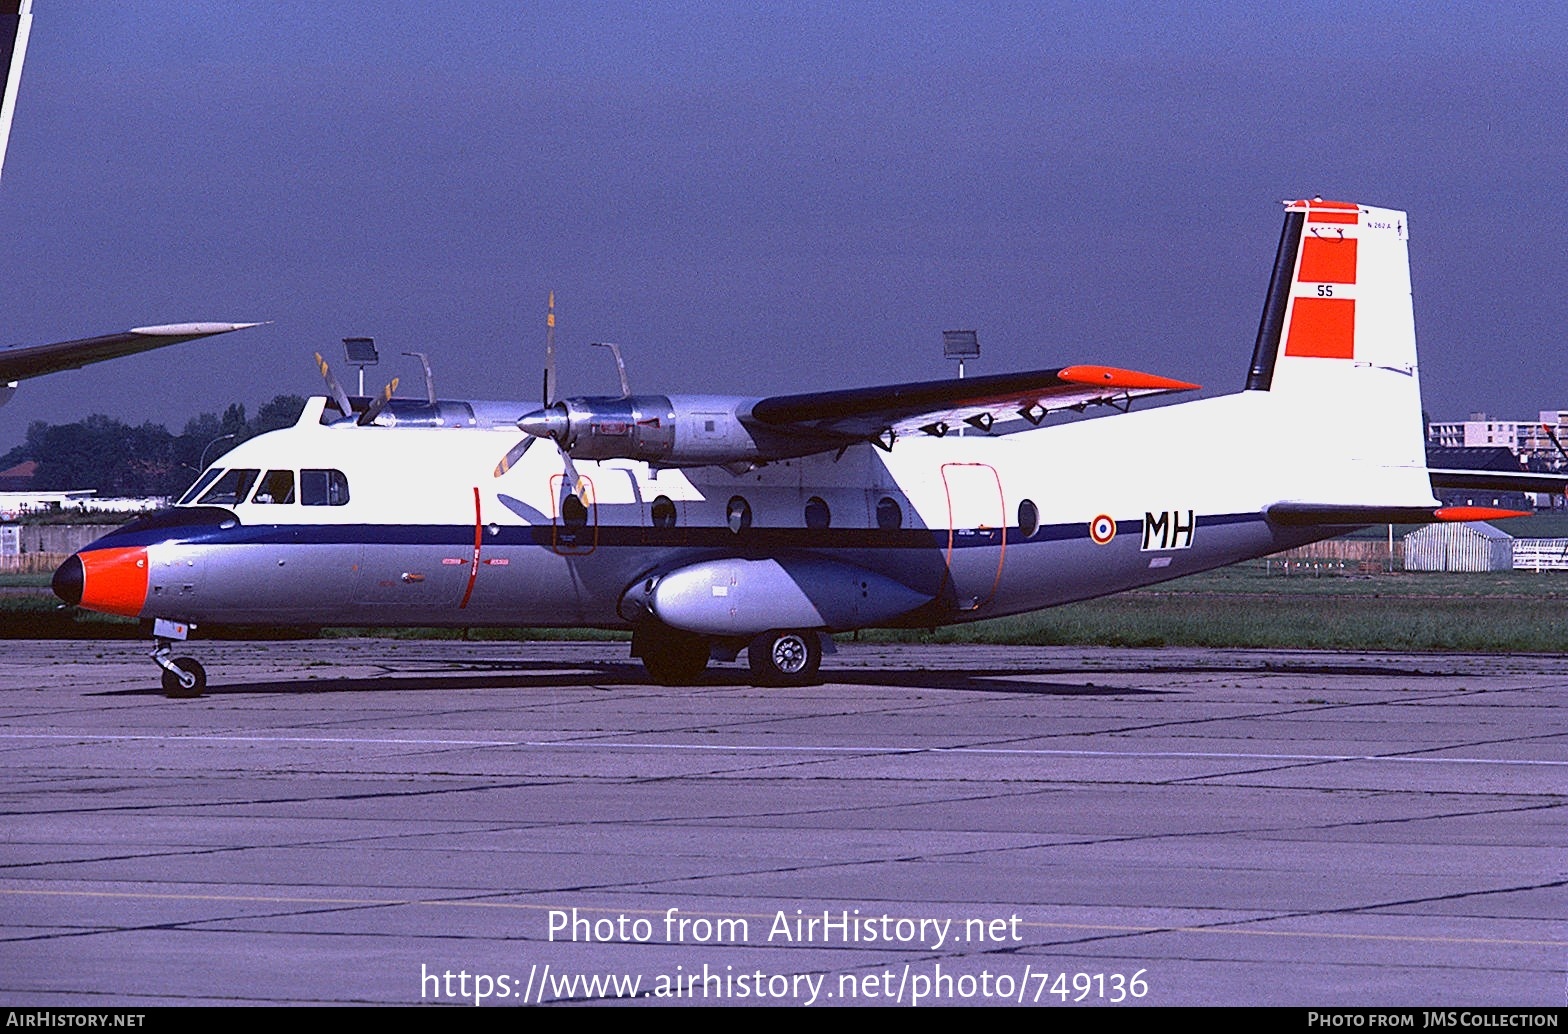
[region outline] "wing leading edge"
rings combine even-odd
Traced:
[[[1199,389],[1198,385],[1145,373],[1101,366],[1077,365],[1057,369],[770,397],[758,400],[751,406],[749,418],[772,431],[854,441],[870,439],[890,448],[893,438],[916,431],[939,436],[962,423],[988,432],[996,425],[1019,421],[1037,426],[1049,412],[1069,409],[1081,411],[1094,404],[1124,407],[1135,397]]]
[[[142,327],[119,333],[84,339],[0,350],[0,384],[76,368],[101,361],[138,353],[178,343],[254,327],[257,323],[212,323],[208,322]]]

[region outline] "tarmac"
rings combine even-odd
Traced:
[[[210,674],[205,698],[166,700],[140,643],[9,641],[0,648],[0,1005],[100,1008],[245,1004],[509,1005],[560,1002],[840,1005],[1563,1007],[1568,978],[1568,657],[841,644],[817,687],[753,689],[740,665],[716,666],[697,688],[654,687],[621,644],[342,640],[189,644]]]

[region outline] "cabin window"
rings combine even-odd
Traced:
[[[262,480],[251,501],[262,504],[286,504],[295,502],[294,474],[292,470],[269,470]]]
[[[336,506],[345,505],[349,500],[349,486],[345,475],[340,471],[333,469],[303,469],[300,475],[299,488],[301,504],[308,506]]]
[[[829,527],[831,519],[831,514],[827,503],[819,497],[813,496],[806,502],[804,510],[804,516],[806,527],[815,530],[821,530]]]
[[[215,505],[234,505],[241,500],[247,498],[260,473],[259,469],[243,469],[238,468],[227,471],[201,498],[200,503]]]
[[[1021,537],[1025,539],[1032,537],[1039,528],[1039,514],[1036,506],[1030,499],[1025,499],[1020,502],[1018,509],[1018,524]]]
[[[750,527],[752,523],[752,513],[750,505],[743,497],[735,496],[728,502],[726,510],[726,518],[728,526],[732,532],[738,533]]]
[[[586,525],[588,516],[587,506],[574,494],[569,494],[562,500],[561,509],[561,517],[564,525],[573,528],[581,528]]]
[[[884,496],[878,502],[876,508],[876,517],[878,527],[883,530],[896,530],[902,527],[903,519],[902,507],[893,498]]]
[[[222,468],[215,467],[207,470],[198,480],[179,500],[180,505],[190,503],[222,473]]]
[[[666,496],[660,495],[652,503],[650,513],[652,525],[656,528],[674,528],[677,522],[677,510],[673,501]]]

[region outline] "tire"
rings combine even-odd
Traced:
[[[767,686],[797,686],[813,684],[819,680],[821,657],[821,642],[817,633],[809,631],[777,630],[760,635],[753,639],[747,650],[749,666],[756,684]]]
[[[690,685],[699,681],[708,664],[711,646],[706,639],[698,635],[665,627],[634,632],[634,653],[640,657],[649,676],[659,685],[672,686]]]
[[[197,698],[202,696],[206,685],[206,675],[204,667],[197,661],[191,658],[175,658],[173,664],[194,677],[195,681],[189,688],[182,686],[180,678],[173,672],[164,669],[162,677],[162,688],[166,697],[177,699]]]

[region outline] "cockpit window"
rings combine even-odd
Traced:
[[[200,499],[202,504],[223,505],[234,505],[241,500],[246,499],[260,472],[256,469],[235,468],[227,471]]]
[[[349,500],[349,487],[346,477],[341,471],[333,469],[302,469],[300,476],[299,488],[301,504],[308,506],[336,506],[345,505]]]
[[[257,489],[251,502],[263,504],[284,504],[294,502],[294,475],[292,470],[269,470]]]
[[[214,467],[204,472],[195,484],[179,499],[178,504],[183,505],[191,502],[217,478],[222,472],[222,468]]]

